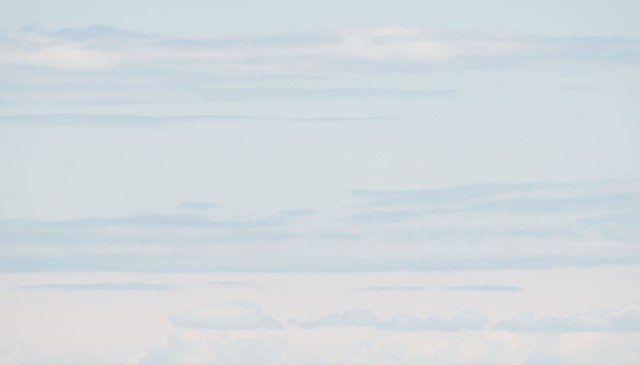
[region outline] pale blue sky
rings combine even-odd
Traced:
[[[177,2],[170,0],[146,0],[133,2],[119,0],[101,3],[76,0],[26,0],[6,2],[0,21],[4,28],[15,29],[32,23],[43,23],[52,27],[83,26],[98,24],[107,24],[139,31],[176,34],[191,33],[296,31],[344,27],[368,27],[398,25],[413,27],[446,28],[477,31],[512,31],[550,35],[591,36],[595,35],[618,36],[640,36],[635,14],[640,10],[637,1],[630,0],[594,1],[567,0],[561,1],[546,0],[526,2],[515,2],[506,0],[476,1],[458,0],[443,2],[411,0],[387,1],[369,1],[361,0],[312,2],[295,0],[277,0],[268,2],[245,0],[188,0]]]

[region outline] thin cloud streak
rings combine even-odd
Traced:
[[[15,289],[28,290],[55,290],[72,292],[79,291],[164,291],[175,290],[172,286],[162,284],[148,283],[70,283],[66,284],[43,284],[27,285],[18,287]]]
[[[521,287],[502,285],[461,285],[459,286],[450,286],[445,288],[445,290],[452,291],[457,291],[486,292],[521,292],[525,290]]]

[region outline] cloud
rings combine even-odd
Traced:
[[[389,321],[381,323],[379,328],[388,330],[411,331],[419,330],[448,331],[479,330],[484,329],[485,319],[477,313],[458,309],[450,309],[424,319],[420,319],[411,315],[402,313],[396,315]]]
[[[38,28],[28,28],[15,32],[0,32],[0,72],[12,81],[0,84],[0,100],[8,105],[41,104],[61,106],[118,105],[172,103],[244,102],[248,100],[335,99],[342,101],[347,98],[416,99],[457,97],[465,91],[447,85],[424,88],[403,85],[383,87],[367,82],[346,83],[331,81],[343,78],[339,74],[353,71],[378,75],[382,73],[419,73],[470,69],[474,70],[503,69],[565,69],[588,65],[637,64],[640,60],[640,39],[550,37],[496,32],[467,32],[413,28],[338,29],[313,32],[269,34],[202,34],[189,37],[175,37],[133,32],[106,25],[94,25],[82,28],[65,28],[48,31]],[[150,85],[162,86],[149,92]]]
[[[254,285],[252,284],[254,283],[243,281],[216,281],[212,282],[209,282],[209,284],[217,286],[232,287],[246,287]]]
[[[392,270],[421,271],[480,269],[580,267],[610,264],[636,264],[639,258],[634,239],[637,235],[637,227],[634,223],[638,205],[637,180],[549,184],[484,185],[444,189],[423,189],[407,191],[367,191],[333,210],[286,210],[256,215],[249,211],[230,211],[223,207],[210,212],[203,209],[182,209],[172,214],[164,212],[131,215],[58,220],[41,220],[25,218],[0,220],[0,270],[7,271],[196,271],[388,271]],[[354,217],[364,207],[392,215],[401,208],[410,214],[391,220],[363,221]],[[447,290],[478,290],[509,291],[515,288],[464,285]],[[401,285],[360,288],[364,290],[415,290]],[[208,208],[208,202],[192,202],[184,206]],[[367,249],[363,250],[362,242],[367,242]],[[358,204],[362,198],[368,203]]]
[[[169,337],[155,346],[139,360],[138,365],[216,365],[279,364],[286,344],[285,340],[280,338],[240,334],[219,334],[190,330],[176,330]]]
[[[359,291],[422,291],[426,290],[426,288],[417,286],[382,286],[380,287],[366,287],[354,289],[354,290]]]
[[[305,329],[315,329],[325,327],[334,327],[338,326],[353,327],[376,327],[379,323],[379,319],[368,310],[352,309],[341,313],[334,313],[328,314],[314,321],[304,321],[299,324],[299,327]]]
[[[388,120],[393,118],[385,117],[321,116],[317,117],[309,116],[274,116],[228,115],[186,115],[164,116],[124,115],[102,114],[44,114],[34,115],[24,114],[22,115],[0,115],[0,126],[25,127],[36,127],[40,126],[57,127],[81,126],[86,127],[106,127],[141,128],[162,127],[175,124],[194,123],[210,123],[230,121],[289,121],[293,122],[354,121],[374,121],[384,119]]]
[[[635,308],[628,308],[630,309],[594,312],[576,315],[562,318],[554,317],[546,317],[538,319],[534,318],[532,314],[528,313],[523,313],[512,319],[500,322],[493,326],[493,330],[504,330],[517,332],[534,333],[553,333],[576,332],[613,332],[640,331],[640,312]]]
[[[0,63],[13,63],[36,66],[41,66],[54,68],[65,71],[89,71],[115,69],[120,62],[118,55],[104,51],[96,51],[72,45],[60,45],[58,46],[44,47],[36,52],[29,52],[31,53],[16,51],[8,52],[0,57]]]
[[[489,66],[507,68],[515,66],[526,67],[604,62],[613,63],[637,63],[640,59],[640,40],[632,38],[592,37],[552,37],[500,32],[467,32],[401,27],[387,27],[356,29],[347,28],[316,32],[242,35],[207,34],[190,37],[170,37],[132,32],[105,25],[95,25],[83,28],[69,28],[47,31],[37,28],[27,28],[20,32],[0,34],[0,48],[3,52],[0,63],[36,65],[75,71],[105,69],[128,65],[143,66],[156,65],[180,69],[199,68],[237,70],[335,69],[364,70],[427,68],[485,68]]]
[[[382,321],[368,310],[363,310],[353,309],[340,313],[334,313],[328,314],[314,321],[304,321],[299,324],[299,327],[305,329],[314,329],[326,327],[368,327],[385,330],[404,331],[430,330],[435,331],[449,331],[480,330],[484,328],[485,320],[478,313],[456,309],[451,309],[423,319],[404,313],[398,313],[390,321]]]
[[[404,331],[415,331],[424,329],[424,320],[409,314],[403,313],[398,313],[390,320],[379,324],[378,328],[383,329],[389,330]]]
[[[73,291],[163,291],[174,290],[171,286],[161,284],[147,283],[75,283],[71,284],[44,284],[20,286],[18,289],[38,290],[50,290]]]
[[[117,218],[97,217],[70,220],[48,221],[43,221],[31,219],[10,219],[0,220],[0,242],[59,243],[129,243],[133,241],[141,242],[166,243],[168,239],[173,242],[178,239],[182,242],[209,240],[211,236],[226,236],[228,240],[265,239],[280,238],[285,232],[278,236],[278,232],[268,230],[285,224],[285,217],[279,216],[274,216],[261,219],[238,219],[210,220],[191,208],[190,214],[143,214],[127,216]],[[193,230],[201,233],[190,240],[184,238],[184,230]]]
[[[55,34],[49,34],[38,32],[28,31],[19,33],[0,32],[0,65],[24,65],[51,68],[66,71],[77,71],[81,72],[114,69],[121,64],[121,47],[97,47],[65,39]]]
[[[456,309],[450,309],[437,314],[431,317],[426,318],[424,322],[424,329],[446,331],[477,330],[484,328],[485,320],[482,316],[475,312]]]
[[[528,193],[549,190],[576,187],[571,183],[531,183],[525,184],[522,183],[518,184],[482,184],[470,185],[441,189],[388,190],[372,190],[356,189],[351,192],[357,198],[365,199],[369,203],[377,205],[424,205],[435,206],[482,201],[504,197],[512,197],[516,194]],[[518,199],[518,194],[514,196]]]
[[[585,183],[563,182],[559,183],[479,184],[440,189],[384,190],[366,190],[360,189],[352,190],[352,194],[355,198],[363,201],[377,210],[367,210],[358,214],[355,218],[365,223],[392,222],[402,221],[426,215],[439,214],[486,212],[530,213],[539,212],[560,212],[590,209],[637,209],[635,197],[638,191],[634,188],[624,188],[620,190],[615,187],[617,181],[594,181]],[[633,179],[625,179],[617,182],[625,183],[630,186],[638,182]],[[610,190],[601,188],[603,184],[612,186]]]
[[[578,259],[577,251],[568,249],[572,242],[585,242],[585,246],[580,244],[582,259],[586,253],[585,249],[597,247],[585,241],[614,242],[626,242],[629,258],[635,255],[631,245],[637,234],[634,223],[634,217],[639,209],[638,202],[637,182],[634,178],[623,181],[608,181],[576,183],[514,184],[486,184],[440,189],[392,190],[353,190],[353,197],[364,204],[352,217],[354,224],[365,225],[389,242],[405,240],[409,237],[428,239],[431,245],[438,241],[459,242],[475,242],[474,247],[503,245],[503,253],[521,244],[531,254],[533,250],[541,249],[540,257],[554,251],[564,257]],[[593,255],[601,260],[608,255],[609,251]]]
[[[637,344],[640,334],[627,331],[599,331],[595,333],[555,333],[533,334],[476,327],[485,321],[476,313],[453,308],[422,320],[407,314],[397,314],[392,321],[381,323],[368,310],[351,310],[322,317],[314,328],[339,326],[366,327],[387,330],[374,332],[360,331],[353,334],[354,342],[339,338],[340,345],[335,346],[335,341],[324,336],[333,336],[335,332],[313,331],[301,333],[247,331],[255,328],[238,328],[234,331],[216,331],[209,327],[176,328],[139,359],[138,365],[219,364],[229,365],[260,364],[284,365],[291,364],[336,365],[508,365],[541,365],[552,364],[573,365],[613,363],[624,365],[633,365],[640,354]],[[226,319],[237,317],[237,313],[229,315],[229,311],[224,309]],[[249,305],[253,312],[261,312],[256,305]],[[232,306],[245,308],[246,304],[235,302]],[[288,335],[295,336],[297,340],[285,339]],[[390,323],[394,323],[393,328],[382,328]],[[291,319],[290,324],[295,325],[296,321]]]
[[[436,333],[432,332],[410,333],[384,333],[367,337],[352,344],[328,352],[321,338],[308,351],[303,351],[294,344],[281,338],[250,335],[222,335],[200,331],[177,330],[156,345],[139,360],[138,365],[233,365],[256,364],[276,365],[299,364],[330,365],[542,365],[554,364],[569,365],[594,365],[611,363],[623,365],[635,365],[640,354],[637,344],[638,336],[602,334],[568,334],[534,337],[520,334],[480,332]]]
[[[445,288],[446,290],[453,291],[469,291],[490,292],[520,292],[524,290],[523,288],[515,286],[499,285],[462,285],[458,286],[450,286]]]
[[[208,305],[191,310],[179,315],[170,317],[172,322],[176,327],[192,328],[232,330],[268,329],[283,329],[282,324],[262,311],[258,305],[244,302],[227,302],[225,303]]]
[[[585,336],[581,334],[569,334],[546,337],[535,337],[518,334],[482,332],[478,331],[459,333],[418,333],[386,334],[373,337],[357,345],[326,357],[324,361],[319,363],[323,365],[385,365],[389,364],[400,365],[546,365],[550,364],[573,365],[594,365],[611,363],[629,365],[635,364],[640,353],[637,343],[638,336],[617,336],[601,334],[594,336]]]
[[[208,210],[217,207],[218,205],[213,203],[196,201],[186,201],[179,204],[178,204],[177,208],[181,209],[192,210]]]
[[[108,40],[113,41],[131,39],[137,39],[147,37],[144,33],[129,31],[107,25],[98,24],[85,27],[70,27],[62,28],[48,32],[41,28],[35,27],[24,28],[25,30],[38,33],[71,40],[78,41],[103,40]]]

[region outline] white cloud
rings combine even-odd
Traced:
[[[52,68],[67,71],[81,71],[104,70],[116,68],[121,61],[118,51],[108,49],[104,47],[90,47],[85,44],[57,39],[57,37],[13,35],[13,37],[6,35],[0,38],[0,64],[19,64]]]
[[[124,62],[160,65],[170,63],[175,67],[190,69],[267,70],[279,70],[346,67],[362,67],[362,63],[401,66],[429,66],[478,67],[489,61],[511,62],[521,65],[529,63],[540,64],[559,62],[582,63],[603,60],[602,54],[606,54],[606,60],[612,62],[627,62],[638,49],[640,42],[634,39],[587,38],[583,39],[557,38],[500,32],[464,32],[401,27],[349,28],[321,32],[287,33],[264,35],[229,35],[213,34],[179,38],[164,37],[130,32],[107,26],[93,26],[85,28],[68,28],[50,32],[32,29],[21,33],[6,33],[0,39],[0,47],[4,52],[0,62],[46,66],[66,70],[95,70],[113,68]],[[585,44],[600,52],[585,52]]]
[[[440,32],[400,27],[384,27],[361,30],[351,29],[341,31],[342,39],[338,44],[322,45],[311,51],[319,57],[333,56],[338,58],[353,59],[368,61],[443,62],[461,57],[490,57],[514,55],[526,46],[522,39],[518,35],[490,34],[485,34],[477,40],[472,37],[458,35],[453,37],[445,32]]]
[[[305,321],[300,323],[299,327],[306,329],[312,329],[324,327],[344,326],[355,327],[374,327],[379,324],[379,320],[371,311],[367,310],[352,309],[341,313],[334,313],[328,314],[314,321]]]
[[[328,314],[314,321],[305,321],[300,323],[299,326],[304,329],[313,329],[325,327],[368,327],[387,330],[408,331],[422,330],[445,331],[480,330],[484,327],[485,319],[475,312],[458,309],[450,309],[424,319],[419,318],[409,314],[401,313],[396,314],[390,321],[382,321],[369,310],[363,310],[353,309],[340,313],[334,313]]]
[[[139,365],[216,365],[279,364],[286,343],[284,339],[273,337],[265,337],[242,334],[227,334],[211,333],[206,331],[188,330],[176,330],[169,337],[157,345],[146,355],[139,360]]]
[[[592,312],[562,318],[552,317],[547,317],[536,319],[531,313],[523,313],[512,319],[495,324],[493,328],[497,330],[505,330],[519,332],[542,333],[581,332],[601,332],[640,331],[640,312],[635,308],[627,308],[629,309]]]
[[[630,365],[637,361],[640,350],[635,344],[639,337],[630,336],[600,335],[586,336],[577,334],[550,336],[536,336],[516,334],[487,332],[469,332],[465,333],[445,334],[421,333],[381,335],[364,342],[358,346],[333,357],[327,364],[340,365],[436,365],[546,365],[626,364]]]
[[[25,63],[41,66],[53,67],[64,70],[76,70],[80,71],[91,70],[98,70],[115,68],[119,62],[117,55],[101,51],[96,51],[83,48],[79,46],[67,45],[46,47],[33,54],[28,54],[24,55]]]
[[[425,319],[421,319],[408,314],[400,313],[395,316],[389,321],[381,323],[379,327],[383,329],[407,331],[420,330],[447,331],[480,330],[484,327],[485,320],[482,316],[475,312],[458,309],[450,309],[432,316]]]
[[[306,329],[313,329],[325,327],[369,327],[378,329],[400,331],[413,331],[424,330],[445,332],[450,331],[479,331],[484,329],[487,321],[483,316],[476,312],[458,309],[449,309],[423,319],[410,314],[402,313],[397,314],[387,321],[382,321],[368,310],[357,310],[353,309],[340,313],[331,313],[313,321],[300,322],[299,327]],[[625,309],[593,312],[575,315],[563,318],[549,317],[535,319],[531,313],[524,313],[512,319],[496,323],[492,329],[528,333],[597,332],[640,332],[640,312],[634,307]]]
[[[567,334],[547,336],[489,332],[443,333],[387,333],[371,336],[354,344],[335,351],[327,352],[320,337],[312,350],[308,349],[304,351],[281,338],[240,335],[223,335],[202,331],[180,330],[173,333],[140,359],[139,365],[217,365],[271,364],[276,365],[305,364],[328,365],[521,365],[598,365],[603,364],[632,365],[637,361],[640,351],[636,344],[639,337],[632,335],[590,334]]]
[[[268,329],[282,329],[282,324],[262,311],[258,305],[244,302],[226,302],[226,303],[207,305],[185,312],[184,314],[171,317],[173,324],[178,327],[210,329],[257,329],[261,328]]]

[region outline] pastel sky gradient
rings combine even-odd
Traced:
[[[640,362],[640,103],[640,31],[637,1],[416,1],[296,1],[214,0],[107,2],[27,0],[4,2],[0,16],[0,365],[72,364],[147,365],[481,365],[631,365]]]

